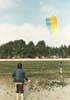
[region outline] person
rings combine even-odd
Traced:
[[[22,63],[18,63],[16,70],[14,71],[12,76],[13,78],[14,83],[15,81],[16,93],[16,100],[19,100],[19,94],[21,98],[21,100],[23,100],[24,86],[24,82],[26,81],[30,82],[30,79],[29,81],[24,70],[23,68],[22,70]]]
[[[61,60],[60,65],[60,74],[64,73],[63,72],[63,64]]]

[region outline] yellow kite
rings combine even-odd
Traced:
[[[51,16],[47,18],[46,19],[46,23],[48,28],[53,35],[55,35],[55,34],[57,31],[58,22],[57,21],[57,17],[55,16]]]

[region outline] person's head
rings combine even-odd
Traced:
[[[22,69],[22,63],[18,63],[17,67],[18,69]]]

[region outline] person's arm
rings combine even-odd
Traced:
[[[28,82],[28,79],[25,72],[24,73],[26,82],[27,80]]]
[[[25,81],[30,82],[30,81],[27,76],[25,71],[23,69],[24,73]]]
[[[31,82],[31,80],[26,77],[25,79],[27,82]]]
[[[12,75],[13,79],[15,76],[15,70]]]

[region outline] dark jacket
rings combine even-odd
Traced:
[[[24,82],[25,80],[28,81],[28,78],[27,78],[24,70],[22,69],[18,69],[18,68],[14,71],[13,76],[14,82]]]

